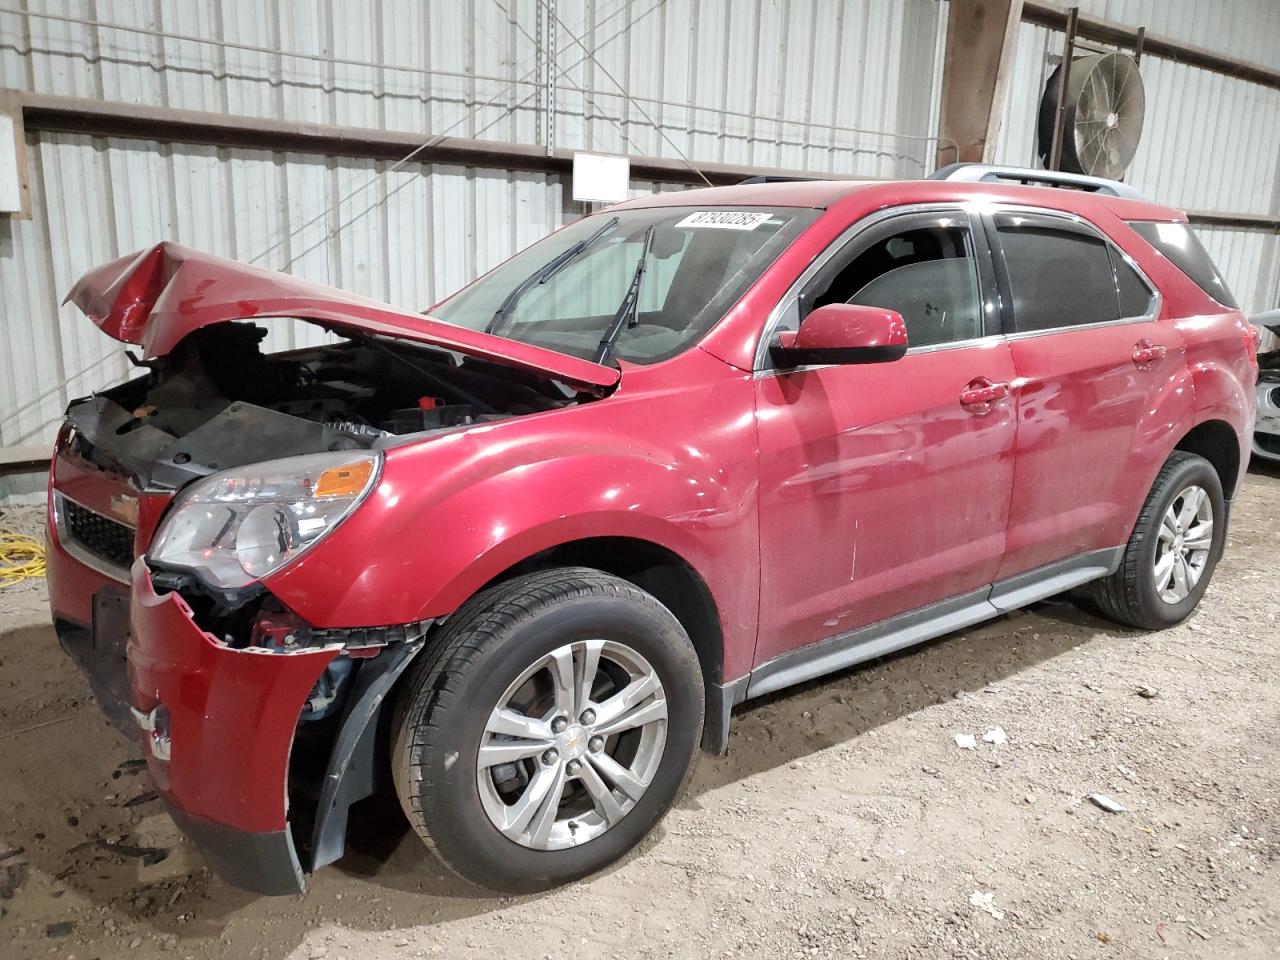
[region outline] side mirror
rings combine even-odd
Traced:
[[[887,362],[900,359],[909,347],[905,322],[899,313],[884,308],[851,304],[828,304],[815,309],[804,318],[798,332],[784,331],[770,349],[771,357],[778,368],[791,368],[809,365],[853,364]]]

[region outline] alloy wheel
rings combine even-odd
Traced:
[[[510,840],[536,850],[556,850],[580,845],[611,829],[636,806],[658,771],[667,737],[667,703],[661,681],[651,665],[631,647],[615,641],[592,639],[562,645],[534,662],[513,681],[491,711],[477,756],[477,783],[482,804],[492,824]]]
[[[1198,584],[1208,563],[1212,546],[1214,517],[1211,498],[1201,486],[1193,485],[1185,488],[1176,496],[1164,514],[1158,533],[1153,566],[1153,576],[1157,593],[1164,602],[1171,604],[1179,603],[1186,599]]]

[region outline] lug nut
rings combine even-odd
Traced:
[[[542,755],[541,759],[544,764],[549,766],[554,764],[558,761],[559,757],[558,751],[553,748],[545,751]]]
[[[581,715],[580,719],[582,724],[591,724],[595,722],[596,718],[595,710],[587,709]]]
[[[603,737],[598,735],[590,738],[588,745],[589,750],[592,752],[599,752],[603,747],[605,742]]]
[[[568,724],[567,717],[559,716],[552,720],[551,725],[552,732],[556,734],[562,733],[567,728]]]
[[[568,775],[575,776],[581,771],[581,763],[577,760],[571,760],[566,767],[566,772]]]

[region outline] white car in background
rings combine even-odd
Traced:
[[[1257,418],[1252,446],[1254,456],[1273,462],[1280,462],[1280,348],[1259,355],[1259,380],[1257,388]],[[1251,317],[1252,323],[1280,337],[1280,309],[1274,309]]]

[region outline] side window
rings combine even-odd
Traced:
[[[1117,288],[1120,301],[1120,317],[1125,318],[1141,317],[1149,312],[1155,295],[1142,278],[1117,250],[1111,249],[1111,258],[1116,277]]]
[[[1011,288],[1015,327],[1018,332],[1046,330],[1120,319],[1119,301],[1107,243],[1100,237],[1083,231],[1071,224],[1053,225],[1048,218],[1002,214],[995,219]]]
[[[929,346],[983,336],[983,318],[977,266],[969,227],[941,223],[924,225],[877,237],[832,277],[824,290],[810,291],[812,307],[836,302],[882,307],[900,312],[906,322],[910,346]]]

